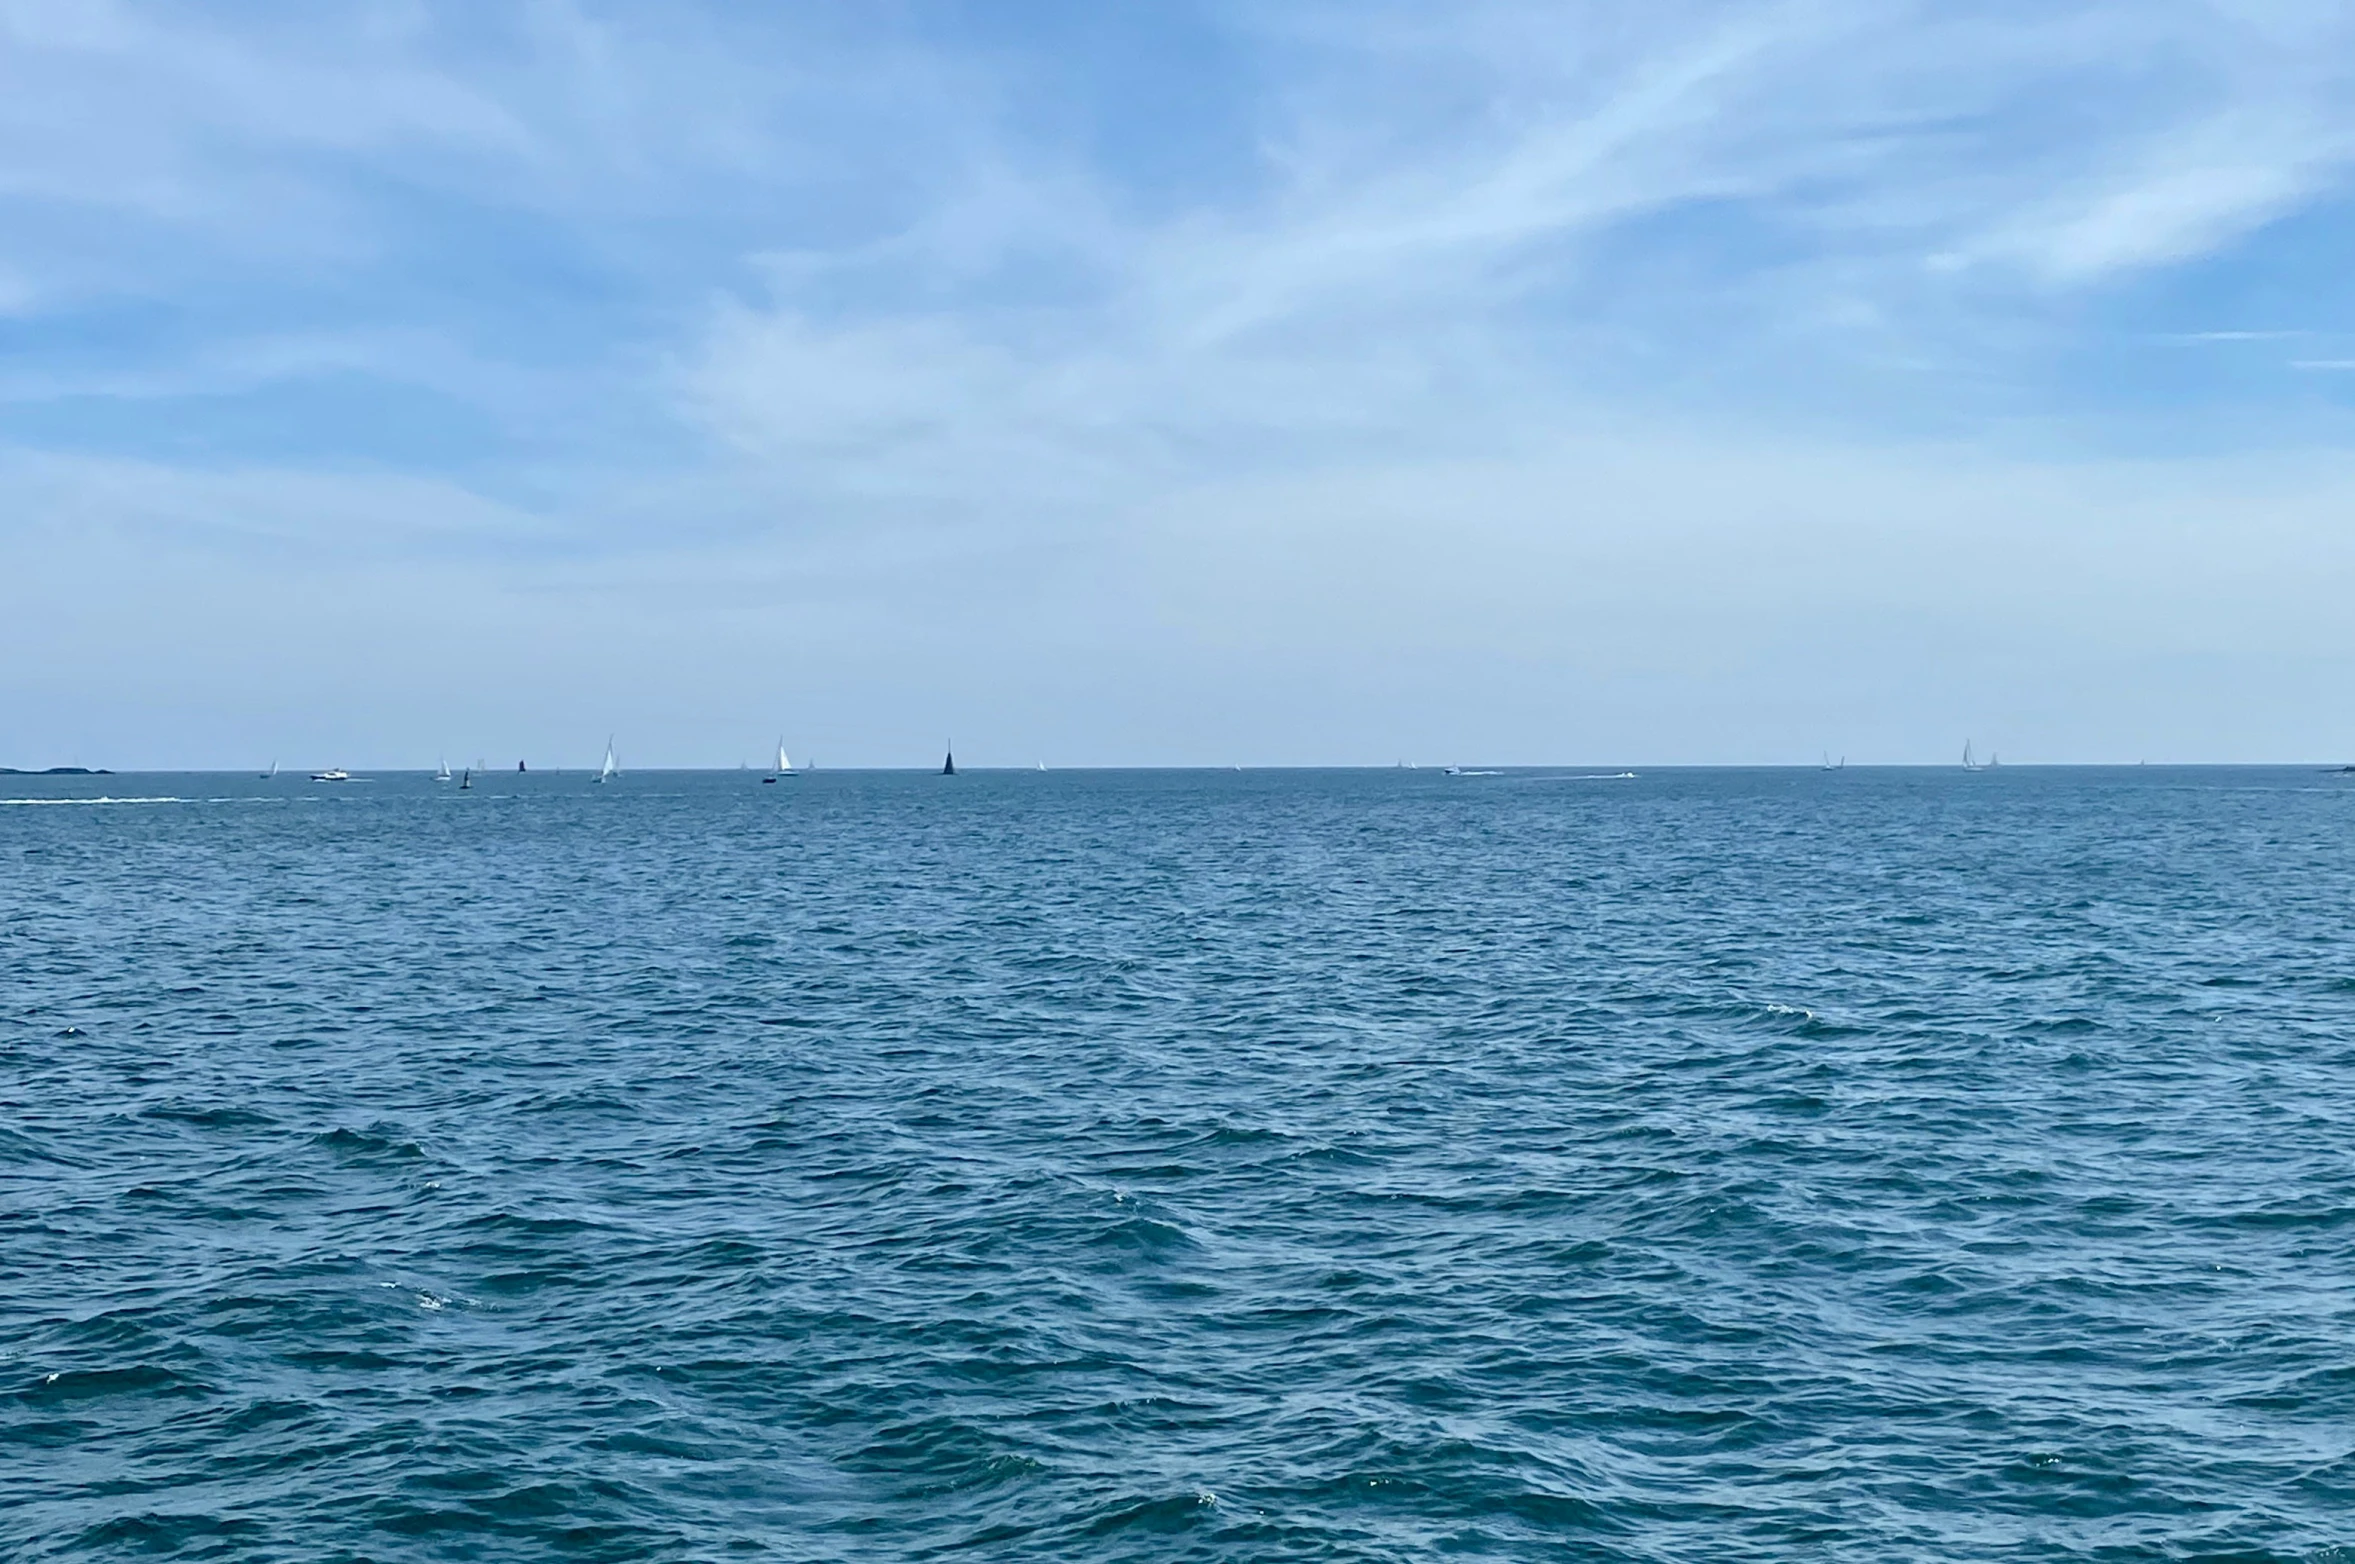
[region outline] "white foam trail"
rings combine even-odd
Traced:
[[[73,806],[173,804],[187,802],[179,797],[165,796],[161,797],[33,798],[12,798],[0,799],[0,805],[33,806]]]

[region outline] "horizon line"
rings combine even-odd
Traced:
[[[2349,762],[2312,758],[2291,760],[2081,760],[2023,761],[1967,767],[1956,761],[1849,761],[1830,768],[1816,762],[1536,762],[1486,761],[1440,764],[1304,762],[1076,763],[1049,767],[1038,763],[959,764],[958,773],[1156,772],[1319,771],[1447,773],[1450,769],[1513,772],[1577,771],[1614,777],[1631,771],[1761,771],[1834,772],[1842,770],[1931,771],[2137,769],[2355,769]],[[45,767],[0,766],[0,776],[44,777],[172,775],[268,778],[249,767],[89,766],[65,765]],[[621,768],[620,774],[721,775],[779,775],[771,768],[740,763],[732,765],[641,765]],[[787,774],[939,774],[935,763],[802,766]],[[278,776],[290,781],[308,781],[313,770],[344,769],[352,775],[435,776],[438,768],[412,765],[334,768],[303,765],[279,768]],[[491,767],[476,773],[484,777],[596,775],[596,764],[544,766],[536,771]]]

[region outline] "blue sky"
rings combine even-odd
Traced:
[[[975,763],[1051,764],[1946,760],[1969,738],[2018,761],[2355,757],[2349,242],[2355,235],[2355,11],[2322,2],[1530,4],[159,5],[0,0],[0,763],[419,765],[443,753],[593,765],[609,731],[632,764],[734,764],[775,740],[838,765],[922,763],[949,734]]]

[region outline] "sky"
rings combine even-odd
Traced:
[[[169,768],[596,763],[610,733],[625,767],[735,765],[786,747],[823,765],[967,765],[1933,763],[1992,749],[2008,762],[2355,760],[2355,10],[2337,1],[1563,0],[702,4],[0,1],[0,764]]]

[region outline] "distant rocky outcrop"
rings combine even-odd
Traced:
[[[98,776],[114,775],[111,771],[103,768],[90,768],[74,766],[58,766],[43,769],[27,770],[10,767],[0,767],[0,775]]]

